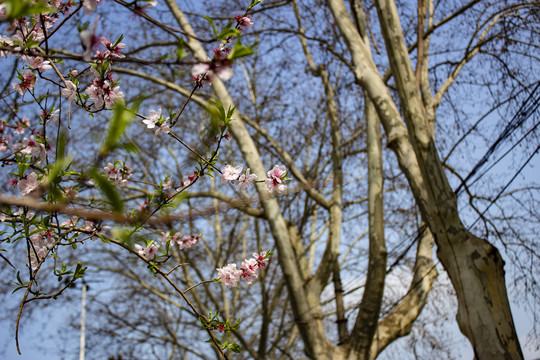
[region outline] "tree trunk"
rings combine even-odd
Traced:
[[[516,333],[508,300],[504,277],[503,262],[497,249],[488,242],[473,235],[465,228],[459,217],[456,198],[448,182],[437,153],[426,114],[418,91],[418,87],[404,40],[395,3],[389,0],[375,1],[392,71],[399,94],[407,129],[403,124],[400,113],[371,58],[344,5],[342,0],[326,0],[351,53],[356,79],[369,95],[376,107],[387,136],[389,146],[396,155],[401,169],[406,176],[424,218],[435,238],[438,249],[438,255],[452,282],[458,297],[458,311],[457,320],[461,330],[470,341],[478,359],[524,359]]]
[[[497,249],[490,243],[471,234],[464,226],[459,217],[456,197],[447,180],[435,147],[430,125],[418,91],[418,87],[405,44],[395,2],[390,0],[376,0],[376,6],[393,74],[397,87],[409,134],[410,141],[413,146],[428,194],[427,205],[419,201],[423,215],[435,237],[438,257],[449,275],[458,296],[458,309],[457,320],[461,330],[470,340],[478,359],[523,359],[508,300],[503,267],[504,263]]]

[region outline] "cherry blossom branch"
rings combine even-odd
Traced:
[[[153,270],[165,279],[182,298],[193,312],[198,319],[202,319],[208,322],[206,316],[201,314],[187,297],[185,294],[168,275],[170,273],[164,271],[158,266],[140,254],[136,253],[139,258],[149,265],[151,265]],[[221,347],[218,343],[211,329],[207,327],[204,328],[210,336],[212,341],[223,357],[227,360],[228,358]],[[133,250],[123,243],[115,239],[111,238],[107,238],[108,241],[121,247],[133,253]],[[211,282],[212,280],[205,282]]]

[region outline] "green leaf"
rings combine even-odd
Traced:
[[[84,273],[87,268],[88,267],[82,267],[82,263],[80,262],[78,262],[76,268],[74,272],[74,277],[73,275],[74,280],[80,278],[84,277]]]
[[[58,140],[57,138],[56,157],[56,161],[61,160],[65,158],[65,151],[67,139],[66,131],[62,130],[59,135]]]
[[[207,16],[203,16],[203,18],[207,20],[211,26],[213,30],[214,35],[217,35],[217,30],[212,19],[211,18]]]
[[[232,343],[230,344],[226,347],[232,351],[232,352],[239,353],[241,352],[241,348],[240,345],[239,345],[235,343]]]
[[[104,176],[98,172],[93,168],[89,173],[90,177],[95,180],[96,183],[101,190],[107,198],[112,206],[114,212],[123,212],[123,202],[115,188],[113,184]]]
[[[232,37],[237,36],[241,34],[241,31],[237,29],[232,27],[233,22],[231,19],[226,26],[216,37],[219,40],[224,40],[228,38],[228,37]]]
[[[48,193],[52,201],[57,200],[62,198],[63,192],[59,189],[59,185],[62,181],[62,177],[65,173],[65,169],[66,169],[70,166],[72,159],[68,157],[69,158],[61,158],[56,161],[54,165],[50,166],[49,165],[50,169],[46,177],[43,182],[43,186],[48,186]]]
[[[252,0],[248,8],[248,10],[257,5],[263,2],[265,0]]]
[[[129,109],[124,106],[119,104],[115,106],[112,118],[110,121],[106,139],[104,145],[101,150],[101,154],[105,155],[115,148],[116,148],[121,137],[130,123],[132,119],[139,107],[141,100],[142,99],[138,99],[135,103],[131,109]]]
[[[39,1],[35,3],[30,0],[3,0],[2,2],[6,8],[6,15],[5,20],[12,20],[17,19],[36,14],[50,12],[52,9],[45,4],[45,1]]]
[[[177,45],[177,51],[176,49],[177,58],[180,59],[181,59],[187,55],[187,54],[184,48],[185,46],[184,40],[180,38]]]
[[[256,44],[251,45],[249,46],[245,46],[240,43],[240,41],[237,41],[228,56],[229,59],[232,60],[239,58],[244,57],[251,55],[255,53],[254,49],[256,45]]]

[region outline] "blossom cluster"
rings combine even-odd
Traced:
[[[213,79],[218,78],[224,81],[229,80],[233,75],[233,71],[231,67],[231,63],[228,57],[230,50],[229,48],[225,48],[223,44],[212,51],[214,55],[213,60],[209,58],[204,62],[194,65],[191,72],[194,80],[201,83],[205,80],[208,84],[212,84]]]
[[[163,246],[167,248],[167,244],[173,245],[177,245],[180,250],[187,248],[191,248],[197,244],[201,237],[201,235],[185,235],[183,236],[179,233],[162,233],[161,240],[160,242],[154,242],[150,243],[146,248],[138,244],[134,245],[135,252],[147,260],[153,260],[155,257],[160,247]]]
[[[225,42],[217,48],[213,50],[213,59],[207,58],[205,62],[201,62],[193,66],[191,73],[195,81],[202,85],[203,81],[211,85],[214,78],[217,78],[224,81],[229,80],[233,75],[233,71],[231,65],[231,60],[229,57],[231,49],[225,46],[231,42],[234,35],[232,35],[223,40]],[[237,24],[236,28],[241,32],[245,30],[245,28],[250,28],[254,25],[251,15],[244,16],[242,15],[238,15],[233,18]]]
[[[118,185],[121,185],[127,183],[132,174],[130,167],[123,162],[120,167],[116,167],[116,163],[114,164],[109,162],[104,168],[106,175]]]
[[[30,241],[31,243],[29,260],[30,258],[30,265],[33,271],[37,270],[39,263],[44,260],[49,250],[51,249],[55,242],[53,235],[51,231],[39,231],[30,236]]]
[[[236,189],[239,190],[245,190],[256,181],[257,175],[250,173],[250,168],[247,168],[245,173],[241,175],[243,167],[241,165],[235,166],[228,164],[221,170],[222,177],[221,182],[225,184],[229,181],[233,182],[238,181]],[[280,194],[286,191],[287,187],[283,181],[286,180],[287,171],[285,166],[281,165],[275,165],[274,168],[267,172],[267,177],[264,181],[267,187],[268,192],[272,194]]]
[[[120,42],[122,38],[122,35],[113,43],[104,37],[98,38],[95,34],[97,18],[91,31],[83,30],[80,35],[85,52],[82,58],[87,61],[91,60],[91,53],[95,50],[94,58],[96,62],[91,64],[91,71],[95,76],[91,84],[85,89],[85,93],[92,99],[96,108],[111,108],[115,103],[124,101],[124,94],[120,90],[118,84],[118,80],[114,80],[111,70],[111,65],[114,59],[126,57],[120,52],[125,48],[125,44]],[[63,91],[65,97],[73,96],[73,83],[69,84],[66,81],[65,95]],[[106,49],[102,52],[97,48],[100,43]]]
[[[235,287],[242,278],[247,284],[251,284],[258,276],[259,269],[263,269],[267,265],[270,254],[264,251],[260,253],[254,253],[252,258],[243,261],[239,269],[237,269],[237,264],[232,263],[217,269],[219,281],[228,287]]]
[[[28,69],[23,73],[16,77],[19,78],[20,82],[11,84],[13,88],[13,89],[21,95],[23,95],[28,91],[33,89],[35,85],[37,78],[35,74],[30,70]]]
[[[52,9],[57,9],[47,14],[35,15],[32,17],[15,19],[11,21],[5,30],[12,36],[0,35],[0,45],[12,50],[0,50],[0,57],[5,57],[8,52],[16,56],[21,56],[23,65],[26,61],[29,67],[26,71],[20,72],[18,78],[20,82],[11,84],[14,90],[22,95],[34,88],[37,78],[34,71],[44,72],[52,68],[50,62],[39,56],[24,54],[27,48],[34,47],[45,39],[49,29],[55,24],[61,14],[67,14],[73,3],[69,2],[61,2],[58,0],[52,0],[48,2]],[[0,19],[6,15],[6,6],[0,3]]]
[[[43,262],[48,253],[53,247],[56,241],[54,232],[51,230],[42,231],[35,231],[30,237],[29,257],[31,269],[35,271],[40,263]],[[71,230],[75,227],[80,218],[76,217],[71,217],[60,223],[60,228]],[[84,226],[83,230],[89,233],[94,232],[98,230],[96,224],[91,221],[84,221]],[[28,214],[26,219],[30,219],[34,215]],[[16,212],[12,215],[16,215],[20,212]],[[80,234],[77,230],[76,235]]]
[[[90,86],[85,89],[85,93],[93,100],[94,106],[98,109],[103,108],[103,107],[107,109],[112,107],[115,103],[124,101],[124,94],[120,90],[119,86],[117,86],[117,81],[114,81],[111,73],[108,73],[105,78],[99,77],[95,77]]]

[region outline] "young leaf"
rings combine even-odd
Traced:
[[[238,353],[242,352],[241,351],[241,349],[240,345],[236,344],[237,343],[232,343],[228,345],[227,348],[233,352]]]
[[[107,178],[98,172],[94,169],[90,171],[89,170],[89,174],[95,181],[98,186],[107,198],[111,204],[114,212],[123,212],[123,202],[115,188],[113,184],[109,182]]]
[[[140,105],[141,99],[138,99],[130,110],[124,106],[120,105],[115,106],[112,118],[110,121],[106,139],[104,145],[101,150],[101,154],[105,155],[115,148],[116,148],[121,137],[137,111]]]
[[[5,5],[6,13],[4,20],[10,21],[16,19],[22,18],[31,15],[50,12],[52,9],[45,4],[45,1],[40,1],[36,2],[29,0],[4,0],[1,2]]]
[[[211,26],[213,30],[214,35],[217,35],[217,30],[212,19],[211,18],[207,16],[203,16],[203,18],[207,20]]]

